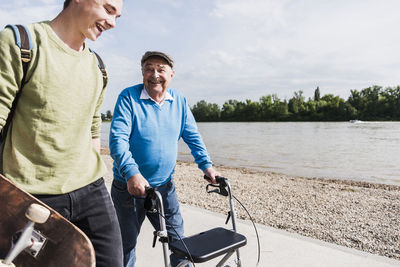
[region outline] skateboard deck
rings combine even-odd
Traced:
[[[19,188],[2,175],[0,177],[0,259],[4,259],[9,251],[11,247],[13,236],[24,228],[29,221],[25,214],[28,208],[32,203],[36,203],[45,207],[50,211],[50,215],[46,222],[42,224],[38,223],[34,224],[35,233],[38,230],[40,237],[45,239],[44,244],[40,250],[35,252],[23,250],[13,261],[15,266],[44,267],[54,266],[59,267],[83,266],[88,267],[95,266],[95,253],[92,244],[86,235],[78,228],[54,210],[28,193]]]

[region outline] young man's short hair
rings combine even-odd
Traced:
[[[66,9],[71,1],[72,0],[65,0],[64,3],[63,9]]]

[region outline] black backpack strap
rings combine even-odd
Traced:
[[[33,43],[29,31],[26,26],[22,25],[7,25],[6,28],[11,28],[14,33],[16,44],[20,49],[21,55],[21,60],[23,68],[23,77],[21,82],[21,86],[18,91],[15,97],[11,108],[5,124],[1,132],[0,138],[1,142],[3,142],[7,133],[10,124],[16,108],[18,100],[20,96],[25,83],[25,79],[28,68],[32,57],[31,52],[33,48]]]
[[[103,81],[104,85],[103,86],[106,84],[107,78],[108,78],[107,73],[104,62],[103,61],[99,55],[93,50],[89,48],[89,49],[96,57],[98,61],[98,66],[102,73],[103,77]]]

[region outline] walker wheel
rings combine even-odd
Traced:
[[[46,222],[49,217],[50,213],[50,210],[41,205],[33,203],[33,204],[30,205],[25,214],[26,217],[33,222],[38,223],[42,223]]]
[[[14,267],[16,266],[12,263],[10,263],[8,264],[4,263],[4,260],[0,260],[0,267]]]

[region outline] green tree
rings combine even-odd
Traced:
[[[105,118],[107,121],[111,121],[113,116],[112,117],[112,112],[109,110],[107,110],[106,113]]]
[[[318,102],[320,99],[320,91],[319,87],[317,87],[314,93],[314,101]]]
[[[259,102],[254,102],[248,99],[247,99],[244,106],[243,105],[243,110],[241,116],[240,116],[242,121],[260,121],[261,119],[261,110],[260,106],[261,106]]]
[[[216,104],[207,103],[205,100],[201,100],[192,107],[192,112],[196,120],[200,122],[213,121],[219,121],[220,119],[220,114],[221,112],[218,105]]]
[[[305,101],[305,99],[303,95],[303,91],[299,90],[301,91],[295,92],[294,91],[294,96],[290,99],[288,105],[290,114],[291,112],[292,114],[293,119],[297,120],[297,119],[301,118],[301,115],[304,115],[306,110]]]
[[[380,104],[380,95],[382,87],[378,86],[372,86],[374,87],[369,87],[362,90],[361,92],[361,96],[364,101],[364,106],[362,111],[362,115],[364,119],[378,119],[381,113]]]
[[[267,96],[262,96],[260,99],[260,119],[264,121],[268,121],[272,119],[273,115],[272,108],[273,110],[273,97],[270,95],[265,95]]]
[[[341,106],[341,102],[345,103],[343,102],[345,101],[338,96],[334,96],[333,94],[327,94],[322,97],[321,100],[324,101],[324,105],[320,108],[320,110],[323,114],[324,121],[325,120],[330,120],[328,121],[337,120],[345,119],[341,117],[343,113],[340,109],[341,107],[343,110],[343,106]]]
[[[274,119],[278,121],[285,120],[287,120],[289,116],[289,111],[288,104],[286,100],[282,101],[276,96],[278,95],[272,95],[273,99],[272,114]]]
[[[381,98],[382,112],[386,119],[400,120],[400,86],[398,86],[393,88],[391,87],[386,88],[382,93],[381,91]]]
[[[232,121],[233,115],[234,117],[235,107],[234,100],[229,100],[223,104],[221,114],[221,119],[224,121]]]
[[[101,114],[101,120],[104,121],[111,121],[112,119],[112,114],[110,110],[108,110],[107,112],[106,110],[106,114],[102,113]]]

